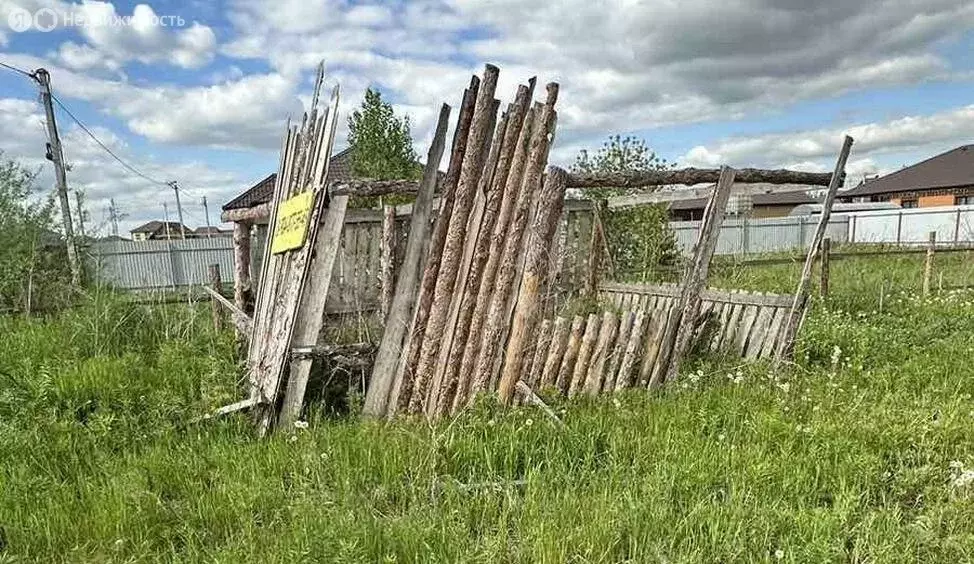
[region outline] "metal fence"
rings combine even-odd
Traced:
[[[715,253],[724,255],[733,254],[747,254],[777,252],[806,247],[813,236],[819,220],[815,215],[790,217],[759,219],[726,219],[722,224]],[[678,246],[684,254],[690,254],[697,239],[701,221],[684,221],[670,223],[675,234]],[[838,243],[847,241],[849,218],[844,215],[837,215],[830,218],[826,233],[834,242]]]
[[[930,232],[937,232],[937,242],[967,243],[974,241],[974,206],[968,205],[932,208],[922,208],[895,210],[880,210],[850,214],[848,241],[859,243],[891,243],[896,244],[927,243]]]
[[[118,288],[140,290],[174,288],[208,283],[208,265],[219,264],[224,282],[232,282],[233,270],[233,256],[232,239],[228,237],[178,240],[118,241],[94,243],[89,249],[92,270],[96,278],[101,282]]]

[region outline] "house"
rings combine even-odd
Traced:
[[[193,230],[177,222],[169,222],[154,220],[146,223],[130,231],[133,241],[159,240],[178,239],[183,239],[183,232],[185,232],[187,237],[191,236]]]
[[[750,195],[752,207],[748,217],[756,219],[782,217],[788,216],[796,206],[817,203],[821,200],[807,191],[793,191],[791,192],[769,193],[758,193]],[[671,221],[694,221],[701,220],[709,198],[702,197],[682,200],[674,200],[669,203],[669,210]]]
[[[222,230],[214,226],[203,226],[194,230],[191,234],[187,234],[188,237],[197,238],[232,237],[232,230]]]
[[[974,204],[974,145],[964,145],[879,178],[867,181],[854,188],[840,194],[840,200],[848,202],[875,202],[888,201],[899,205],[903,208],[948,206]]]
[[[222,211],[227,212],[233,210],[239,210],[248,209],[271,201],[273,197],[277,173],[272,173],[249,188],[223,206]],[[329,161],[327,182],[339,182],[352,180],[352,160],[351,149],[347,148],[331,157]]]

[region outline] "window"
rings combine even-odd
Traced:
[[[918,208],[918,199],[903,199],[900,204],[902,208]]]
[[[974,205],[974,195],[969,195],[965,196],[959,196],[955,198],[955,205]]]

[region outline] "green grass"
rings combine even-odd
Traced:
[[[854,280],[835,281],[849,302],[817,303],[802,335],[796,367],[775,375],[767,367],[699,359],[684,378],[655,395],[642,392],[555,406],[568,427],[563,430],[531,407],[500,411],[487,401],[459,418],[432,426],[414,420],[389,424],[312,417],[309,429],[287,429],[268,440],[256,440],[244,416],[192,425],[191,418],[238,398],[232,338],[209,330],[208,309],[139,306],[104,300],[47,320],[0,318],[0,562],[428,562],[615,562],[823,562],[957,562],[974,560],[974,487],[962,473],[974,467],[974,294],[956,292],[921,301],[911,292],[890,295],[882,312],[855,302]]]

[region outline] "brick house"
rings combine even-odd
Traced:
[[[905,208],[930,207],[974,204],[974,145],[964,145],[879,178],[867,181],[839,195],[841,200],[847,202],[880,202],[887,201]]]

